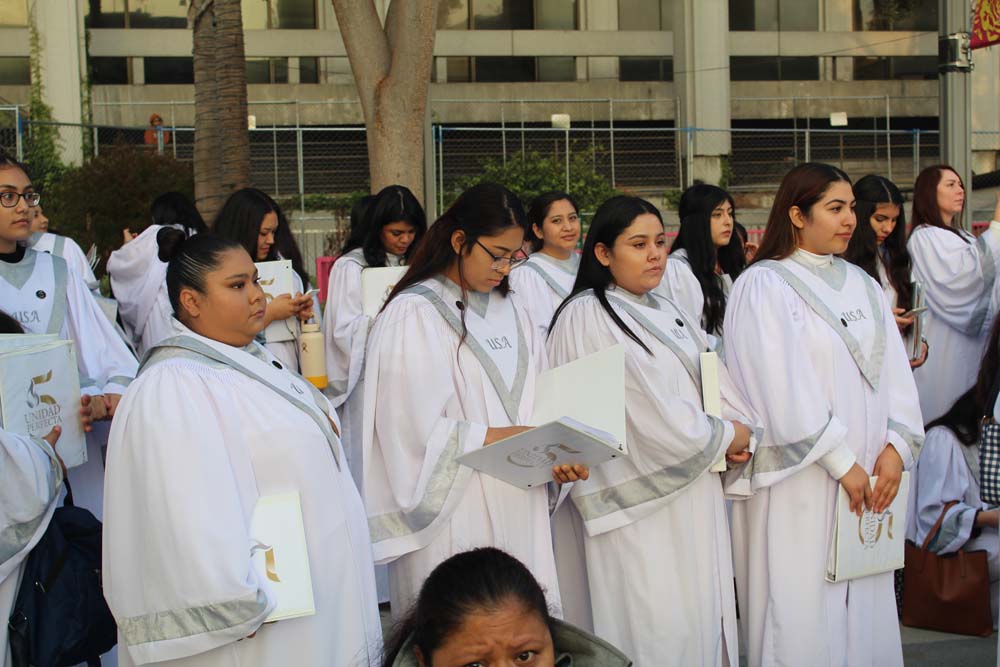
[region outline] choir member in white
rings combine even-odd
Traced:
[[[0,429],[0,618],[5,619],[0,625],[0,667],[6,667],[11,664],[7,621],[13,609],[27,556],[41,538],[53,515],[62,485],[64,472],[55,449],[60,430],[58,426],[43,439],[31,438]]]
[[[170,260],[165,281],[178,321],[174,336],[154,347],[122,402],[113,425],[108,459],[104,535],[104,592],[119,629],[120,659],[123,666],[155,663],[170,666],[378,665],[380,630],[370,546],[362,501],[351,479],[335,428],[336,415],[324,397],[253,340],[265,322],[265,300],[252,259],[237,242],[203,233],[186,240],[182,232],[172,230],[160,242]],[[316,614],[262,625],[276,603],[263,562],[251,559],[253,540],[249,528],[256,503],[262,497],[291,492],[299,493]]]
[[[32,234],[28,242],[28,246],[37,251],[50,253],[62,258],[66,261],[69,268],[82,278],[92,292],[98,293],[99,285],[87,256],[80,247],[72,238],[54,233],[49,231],[49,220],[44,214],[40,204],[32,208],[32,215],[31,226]]]
[[[707,184],[696,184],[683,192],[679,205],[680,230],[672,245],[662,280],[656,291],[682,308],[707,333],[711,349],[719,348],[723,332],[726,302],[733,283],[745,266],[743,242],[734,232],[734,202],[731,196],[719,187]]]
[[[284,214],[274,200],[264,192],[253,188],[245,188],[232,194],[217,215],[212,225],[213,232],[225,238],[240,242],[256,263],[283,259],[278,248],[278,233]],[[265,318],[265,325],[295,317],[304,323],[318,313],[314,299],[307,294],[308,276],[299,256],[297,264],[293,257],[285,257],[293,262],[293,294],[278,294],[268,302]],[[267,341],[263,330],[260,335],[261,342],[285,365],[297,373],[299,368],[296,340]]]
[[[914,371],[924,418],[929,421],[941,416],[974,382],[991,321],[990,304],[1000,260],[1000,221],[995,219],[977,239],[959,226],[965,201],[965,188],[958,174],[945,164],[925,168],[915,181],[912,210],[913,224],[907,247],[912,258],[914,279],[923,284],[928,311],[924,315],[924,331],[931,351],[925,364]]]
[[[73,340],[83,394],[89,395],[88,403],[95,420],[106,420],[113,417],[121,395],[137,373],[137,361],[104,314],[81,277],[69,269],[65,260],[53,254],[35,251],[25,245],[30,236],[31,208],[39,203],[40,198],[25,170],[13,159],[0,154],[0,306],[19,322],[27,333],[58,335],[62,340]],[[103,459],[104,431],[96,430],[88,435],[88,461],[70,472],[77,503],[100,517],[103,488]]]
[[[575,251],[581,235],[581,224],[577,205],[570,195],[559,192],[549,192],[538,195],[533,201],[527,215],[525,236],[529,241],[532,253],[527,261],[509,276],[513,299],[525,310],[532,324],[544,337],[558,306],[571,292],[581,258]]]
[[[163,228],[179,229],[189,236],[208,230],[198,211],[186,196],[178,192],[168,192],[157,197],[150,208],[152,223],[137,235],[133,235],[130,229],[123,230],[124,245],[110,254],[107,264],[112,290],[118,302],[121,319],[127,332],[140,356],[157,343],[171,335],[173,318],[165,282],[166,262],[158,256],[157,236]]]
[[[667,253],[663,224],[656,208],[640,198],[619,196],[604,202],[592,220],[573,294],[557,311],[547,346],[552,365],[561,365],[615,345],[624,345],[626,358],[625,394],[628,455],[593,469],[588,481],[575,484],[570,496],[586,527],[585,550],[595,632],[626,652],[639,665],[737,665],[738,648],[731,548],[721,480],[708,469],[724,455],[737,464],[750,459],[752,412],[722,370],[723,420],[706,414],[702,406],[700,357],[709,345],[697,322],[676,303],[652,293],[661,282]]]
[[[901,666],[902,654],[891,572],[833,584],[824,580],[835,505],[840,486],[849,494],[851,510],[860,512],[863,505],[879,513],[895,498],[903,470],[912,466],[923,438],[922,421],[913,377],[898,329],[882,289],[865,271],[835,256],[845,251],[856,224],[851,183],[841,169],[809,162],[790,170],[780,185],[755,262],[736,280],[727,313],[726,363],[732,379],[764,421],[764,438],[738,477],[752,488],[753,496],[733,506],[734,559],[742,627],[749,665]],[[869,475],[880,476],[873,491]]]
[[[482,184],[465,191],[429,230],[417,247],[407,273],[396,286],[371,329],[365,369],[364,442],[364,491],[376,560],[389,563],[391,606],[397,616],[415,600],[422,582],[438,563],[458,552],[477,546],[496,546],[521,559],[544,586],[555,609],[560,604],[548,515],[549,501],[546,487],[524,490],[459,464],[456,457],[526,430],[534,398],[535,378],[544,351],[543,342],[527,323],[525,314],[509,297],[508,275],[513,265],[523,262],[523,209],[514,194],[498,185]],[[573,481],[586,470],[566,468],[552,471],[560,481]]]
[[[914,323],[919,314],[906,314],[913,306],[913,294],[912,261],[906,243],[907,225],[903,208],[903,197],[896,185],[884,177],[868,174],[853,185],[857,223],[843,258],[863,269],[881,285],[894,315],[895,322],[904,340],[908,354],[912,348]],[[920,356],[911,359],[911,367],[916,368],[924,363],[928,351],[927,344],[923,341]]]
[[[366,347],[371,319],[363,313],[361,278],[363,269],[405,265],[427,227],[424,211],[411,191],[404,186],[394,185],[385,188],[369,202],[360,226],[353,230],[339,257],[330,270],[326,305],[323,317],[328,385],[327,394],[341,418],[345,451],[358,488],[362,489],[361,431],[363,392],[360,388]]]

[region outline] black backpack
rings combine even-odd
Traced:
[[[9,622],[9,639],[13,667],[65,667],[84,662],[93,667],[100,666],[100,656],[116,644],[116,625],[103,596],[101,578],[102,525],[90,511],[73,505],[72,490],[67,479],[65,483],[67,493],[63,506],[56,509],[49,525],[40,540],[28,556],[20,586]]]

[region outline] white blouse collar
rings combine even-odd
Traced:
[[[834,262],[834,255],[830,254],[820,255],[805,250],[798,247],[792,255],[792,258],[797,260],[808,266],[816,268],[824,268],[832,266]]]

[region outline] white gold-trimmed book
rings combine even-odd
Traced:
[[[373,318],[377,315],[389,294],[405,273],[408,267],[404,266],[396,267],[382,267],[366,268],[361,271],[362,306],[364,315]]]
[[[267,588],[277,598],[277,605],[264,622],[270,622],[306,616],[315,614],[315,608],[306,539],[301,509],[300,497],[297,491],[260,497],[256,505],[251,524],[251,553],[255,569]]]
[[[279,260],[256,263],[259,279],[259,283],[264,292],[268,304],[277,296],[288,294],[294,297],[294,283],[292,273],[292,265],[290,260]],[[278,320],[270,323],[264,330],[265,339],[269,343],[293,340],[297,337],[299,330],[298,319],[294,316],[283,320]]]

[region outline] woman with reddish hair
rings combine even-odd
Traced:
[[[974,384],[990,325],[990,302],[1000,257],[1000,210],[994,212],[993,222],[977,239],[959,225],[965,202],[965,187],[959,175],[948,165],[936,165],[922,170],[915,183],[912,218],[913,226],[907,246],[912,259],[914,280],[923,286],[928,311],[924,316],[924,333],[931,351],[926,363],[914,372],[925,423],[943,415],[960,395]]]

